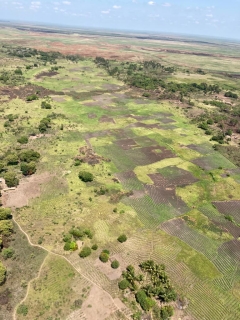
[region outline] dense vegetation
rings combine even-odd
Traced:
[[[129,289],[135,296],[136,301],[138,302],[142,310],[146,312],[151,311],[154,307],[154,319],[169,319],[173,314],[173,307],[166,305],[162,308],[158,307],[157,302],[158,301],[165,303],[168,303],[177,299],[177,295],[166,273],[164,265],[160,265],[151,260],[143,261],[139,266],[144,274],[136,274],[135,268],[130,265],[126,269],[122,274],[123,279],[119,283],[119,289],[124,290]]]

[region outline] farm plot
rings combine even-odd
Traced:
[[[234,169],[235,167],[236,166],[223,156],[221,154],[214,152],[214,154],[207,156],[202,157],[194,160],[192,162],[205,170],[211,170],[216,169],[220,167],[226,169]]]
[[[217,209],[220,213],[226,216],[232,216],[236,222],[237,223],[239,224],[240,222],[240,201],[237,200],[233,201],[229,201],[213,202]],[[239,237],[240,235],[240,228],[239,230]]]

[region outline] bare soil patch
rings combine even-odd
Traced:
[[[88,116],[89,119],[93,119],[97,117],[98,116],[94,113],[89,113]]]
[[[91,165],[94,165],[100,163],[101,161],[105,161],[110,162],[110,160],[101,156],[97,155],[93,150],[93,149],[86,146],[82,147],[79,150],[80,155],[76,156],[75,159],[75,160],[79,160],[82,162],[87,163]]]
[[[98,287],[94,285],[91,290],[89,295],[87,299],[84,301],[81,309],[84,315],[86,320],[92,320],[94,319],[103,320],[107,318],[115,311],[116,311],[116,307],[110,297],[110,296],[101,289]]]
[[[219,212],[224,215],[229,215],[233,216],[235,221],[238,223],[240,223],[240,200],[235,200],[231,201],[228,201],[212,202],[216,207]],[[239,237],[240,235],[240,227],[239,229]]]
[[[52,77],[60,73],[56,72],[57,71],[50,71],[48,72],[42,72],[35,76],[36,79],[39,79],[45,77]]]
[[[106,263],[101,262],[99,259],[100,258],[97,258],[95,263],[94,266],[98,268],[103,273],[111,280],[115,280],[120,278],[122,273],[122,271],[120,267],[117,269],[113,269],[111,266],[111,262],[116,259],[113,259],[113,258]]]
[[[104,122],[108,123],[112,123],[115,124],[115,120],[113,118],[106,116],[108,115],[103,115],[99,120],[100,123],[106,123]]]
[[[160,161],[167,158],[173,158],[177,156],[172,152],[172,151],[160,146],[150,146],[148,147],[144,147],[140,149],[142,153],[146,156],[150,163],[152,163]]]
[[[27,96],[38,93],[37,94],[39,98],[43,98],[46,96],[52,95],[55,94],[60,95],[64,94],[62,92],[58,92],[51,90],[45,88],[40,86],[34,85],[25,85],[27,86],[11,87],[0,87],[0,95],[6,95],[8,96],[8,100],[16,99],[17,98],[25,100]]]
[[[14,208],[20,208],[28,205],[29,200],[37,197],[40,196],[41,192],[41,185],[42,185],[48,182],[53,176],[47,172],[39,175],[37,174],[32,175],[32,176],[21,179],[19,186],[14,190],[4,191],[2,196],[3,200],[3,205],[7,207]]]
[[[226,242],[219,248],[219,250],[220,253],[223,252],[232,258],[237,262],[239,262],[240,260],[240,241],[238,240],[234,240]]]
[[[52,100],[58,102],[65,102],[66,101],[65,98],[64,98],[60,96],[51,96]]]
[[[216,226],[220,227],[223,231],[228,232],[236,239],[238,239],[240,235],[240,228],[238,227],[234,224],[226,220],[226,222],[221,222],[213,220],[212,221]]]

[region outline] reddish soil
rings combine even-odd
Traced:
[[[54,90],[49,90],[40,86],[34,85],[25,85],[27,86],[11,87],[0,87],[0,95],[7,95],[9,98],[9,100],[16,99],[16,98],[23,99],[25,100],[27,96],[38,93],[37,94],[39,98],[43,98],[46,96],[56,94],[61,95],[64,93],[53,91]]]
[[[36,79],[39,79],[45,77],[52,77],[60,73],[56,72],[57,71],[50,71],[48,72],[42,72],[35,76]]]
[[[152,180],[156,186],[161,186],[170,187],[181,186],[181,187],[189,185],[194,183],[198,181],[191,173],[182,169],[177,168],[178,172],[178,174],[168,177],[164,177],[162,174],[158,173],[153,174],[149,174],[149,176]]]
[[[140,149],[147,158],[149,160],[150,164],[156,162],[163,160],[167,158],[173,158],[177,156],[172,152],[172,151],[160,146],[151,146],[147,147],[144,147]]]
[[[233,216],[233,217],[236,222],[236,223],[240,223],[240,200],[235,200],[231,201],[227,201],[213,202],[219,212],[224,215],[228,215]],[[239,234],[240,232],[240,227],[239,229]],[[240,237],[240,234],[239,235]]]
[[[240,228],[238,227],[234,224],[226,220],[226,222],[220,222],[213,220],[212,221],[216,226],[220,227],[223,231],[228,232],[236,239],[238,239],[240,235]]]
[[[103,115],[99,120],[100,123],[106,123],[104,122],[109,123],[114,123],[115,125],[115,122],[113,118],[106,116],[108,115]]]
[[[48,173],[45,173],[40,175],[36,174],[32,175],[32,176],[21,179],[19,186],[14,190],[4,191],[2,196],[3,200],[3,204],[5,207],[16,208],[20,208],[24,206],[28,205],[29,200],[37,197],[40,196],[41,192],[41,185],[45,184],[52,179],[52,175]]]

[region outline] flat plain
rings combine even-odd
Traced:
[[[0,30],[0,74],[9,76],[0,80],[0,156],[4,164],[0,176],[12,170],[21,181],[13,191],[6,188],[2,191],[2,206],[12,208],[15,233],[6,245],[15,249],[15,256],[2,262],[7,268],[7,279],[0,289],[0,319],[41,319],[46,320],[69,319],[142,319],[144,314],[130,293],[122,292],[118,286],[122,272],[131,264],[138,270],[142,261],[151,260],[164,265],[178,296],[176,301],[171,303],[176,311],[172,319],[230,320],[240,318],[240,227],[240,173],[237,160],[239,156],[239,113],[232,115],[210,101],[219,100],[233,110],[239,110],[240,99],[224,96],[227,91],[240,95],[239,44],[211,40],[197,41],[181,38],[141,39],[135,35],[100,35],[76,32],[72,34],[54,33],[24,27],[2,26]],[[145,60],[161,64],[162,79],[167,83],[174,83],[218,85],[221,92],[193,91],[179,98],[176,91],[164,95],[160,89],[135,86],[126,79],[125,69],[135,65],[141,73]],[[25,150],[34,150],[41,155],[34,174],[22,176],[17,164],[5,163],[14,152],[18,154]],[[77,241],[78,250],[64,251],[64,238],[73,227],[91,231],[91,236]],[[235,150],[234,156],[213,146],[219,143],[210,139],[219,128],[220,123],[227,133],[219,148],[226,146]],[[92,247],[96,243],[98,248],[85,258],[79,258],[81,247]],[[80,181],[79,171],[90,172],[94,178],[92,182]],[[111,253],[108,263],[100,262],[99,255],[105,248]],[[40,52],[61,52],[49,60],[44,60]],[[215,123],[208,121],[217,113],[226,116]],[[41,131],[41,119],[50,119],[50,125]],[[36,54],[22,55],[24,48],[36,49]],[[122,244],[116,239],[124,233],[128,240]],[[119,269],[110,268],[113,260],[120,262]],[[28,137],[26,144],[19,143],[19,137]],[[96,57],[101,57],[108,63],[98,63]],[[205,134],[201,124],[206,122],[208,127]],[[44,108],[43,102],[49,103],[52,109]],[[233,126],[227,119],[238,119]],[[22,276],[17,279],[17,264]],[[118,67],[118,74],[110,71]],[[186,302],[184,307],[180,306],[182,299]],[[27,98],[36,94],[36,100]],[[8,300],[4,298],[8,289]]]

